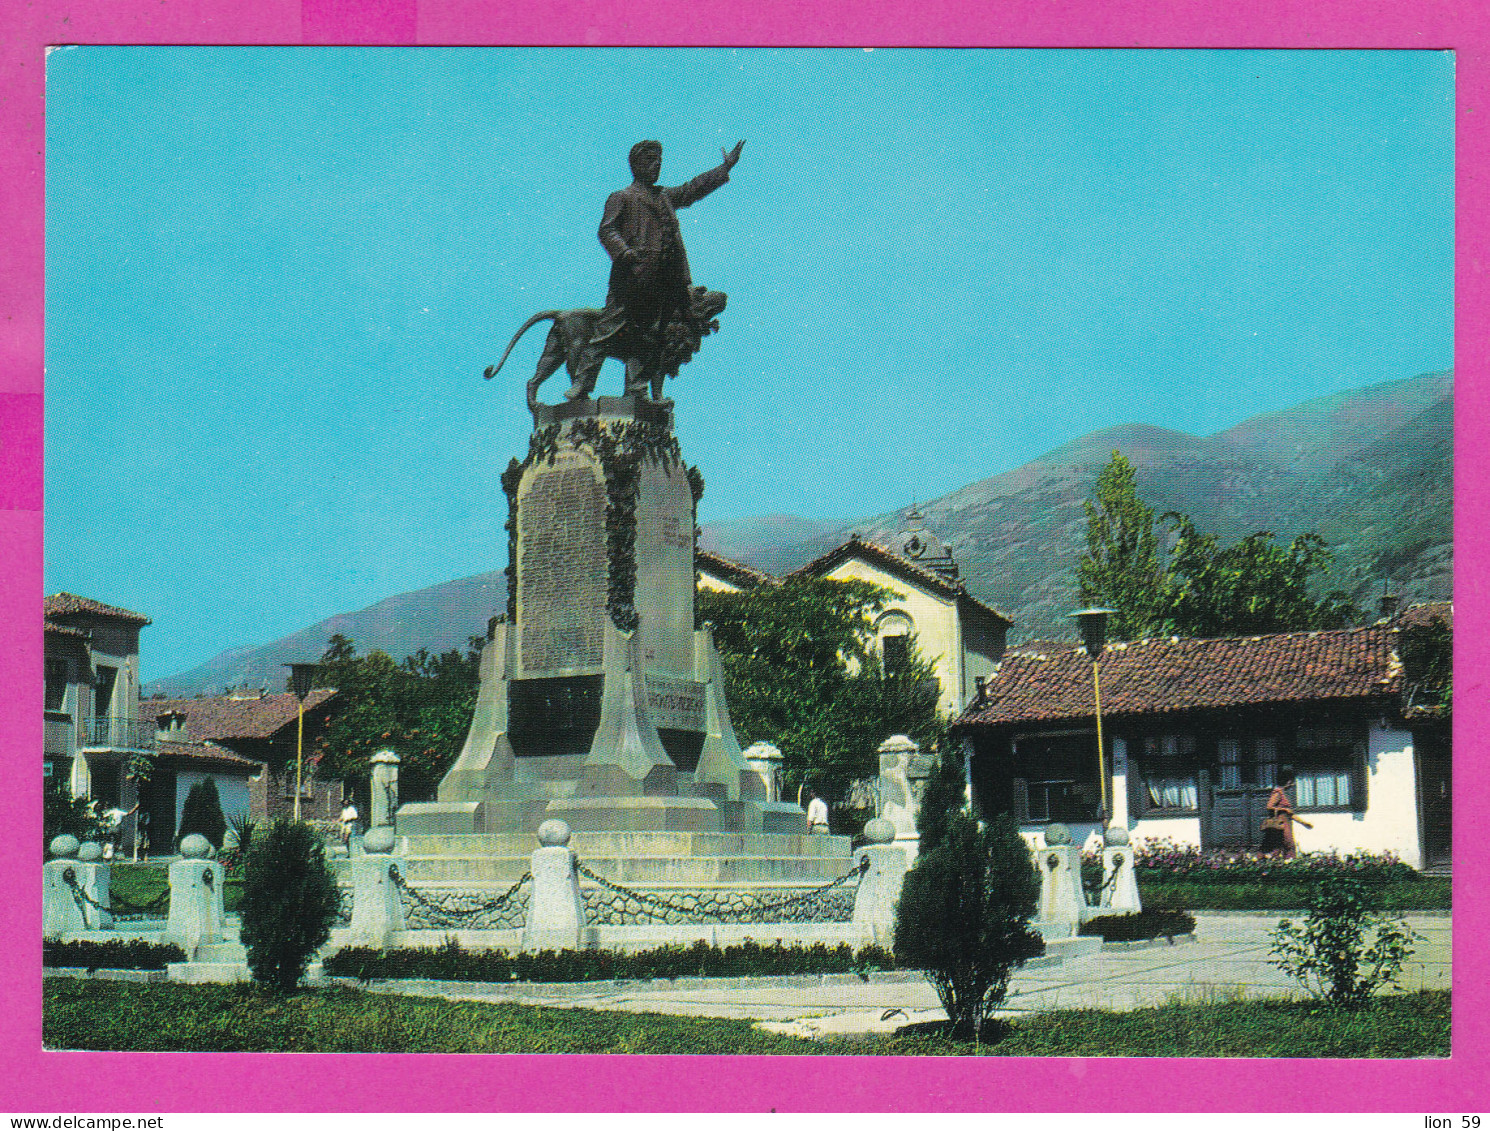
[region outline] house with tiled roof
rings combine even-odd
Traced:
[[[140,631],[152,622],[144,615],[62,591],[44,598],[44,729],[43,772],[48,781],[64,784],[73,796],[99,800],[101,810],[118,806],[133,789],[123,778],[131,758],[152,750],[154,726],[142,723],[138,712]],[[123,809],[135,803],[131,795]]]
[[[225,815],[248,813],[252,781],[263,775],[261,762],[214,743],[176,733],[163,735],[154,713],[157,704],[139,699],[140,630],[152,622],[141,614],[68,593],[48,595],[44,603],[44,727],[43,772],[46,780],[76,797],[94,800],[100,812],[116,808],[131,814],[121,826],[119,847],[128,855],[148,836],[153,853],[170,852],[187,793],[201,779],[214,779]]]
[[[1098,831],[1103,794],[1096,743],[1096,695],[1099,691],[1110,822],[1127,827],[1135,839],[1167,839],[1208,848],[1256,848],[1268,793],[1284,773],[1293,773],[1296,810],[1313,827],[1294,830],[1300,851],[1391,852],[1415,867],[1447,864],[1451,837],[1449,716],[1446,702],[1423,708],[1422,681],[1403,661],[1405,633],[1434,620],[1452,629],[1451,605],[1416,606],[1362,628],[1213,639],[1154,639],[1107,644],[1095,674],[1091,658],[1080,643],[1023,647],[1007,654],[954,724],[953,734],[963,742],[978,805],[982,813],[1010,812],[1032,839],[1050,822],[1067,823],[1081,841]]]
[[[887,588],[897,595],[878,616],[873,627],[877,646],[887,671],[902,663],[912,642],[921,656],[933,663],[940,688],[940,709],[955,715],[971,700],[978,680],[991,675],[1003,654],[1012,618],[973,596],[960,578],[960,570],[947,544],[924,526],[923,517],[914,507],[906,516],[906,528],[895,538],[895,549],[855,536],[788,576],[867,581]]]
[[[333,821],[342,809],[343,785],[339,779],[323,779],[316,773],[315,752],[338,707],[335,689],[319,688],[309,692],[304,701],[303,740],[300,735],[300,701],[292,692],[272,693],[263,690],[241,691],[221,696],[195,699],[152,699],[142,705],[157,721],[161,743],[206,744],[262,766],[264,770],[249,783],[246,812],[258,821],[293,811],[297,782],[297,741],[300,755],[299,786],[302,818]]]
[[[710,551],[698,550],[695,555],[695,565],[698,589],[722,592],[740,592],[775,583],[774,579],[768,574]]]

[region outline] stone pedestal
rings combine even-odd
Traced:
[[[211,850],[206,839],[196,833],[184,837],[180,845],[181,858],[168,867],[170,891],[169,910],[164,939],[181,947],[191,962],[199,947],[223,941],[224,910],[223,905],[224,871],[221,864],[206,857]]]
[[[1107,830],[1103,852],[1104,879],[1102,913],[1123,914],[1141,912],[1141,903],[1136,878],[1134,856],[1126,828],[1112,827]]]
[[[894,945],[895,910],[908,868],[907,854],[895,841],[895,827],[884,818],[876,818],[866,824],[864,832],[870,842],[857,853],[861,874],[855,898],[852,922],[870,928],[875,944],[889,949]]]
[[[80,845],[76,838],[64,834],[54,838],[50,846],[53,858],[44,864],[43,917],[43,933],[45,938],[58,938],[74,933],[111,927],[114,921],[108,910],[110,903],[110,865],[101,861],[101,850],[97,844]]]
[[[895,841],[905,849],[909,859],[914,859],[918,851],[920,838],[917,823],[919,803],[910,780],[913,761],[920,752],[918,745],[906,735],[894,735],[878,747],[879,776],[876,782],[878,816],[890,822],[895,830]]]
[[[1050,927],[1059,927],[1064,934],[1075,935],[1085,916],[1086,905],[1081,883],[1081,852],[1079,847],[1069,844],[1060,844],[1035,850],[1034,857],[1042,882],[1038,916],[1043,931]]]
[[[371,757],[370,787],[371,798],[369,821],[369,829],[394,826],[394,816],[398,809],[398,776],[400,760],[392,750],[381,750]]]
[[[352,918],[349,927],[349,944],[383,948],[392,934],[405,929],[406,923],[402,902],[398,888],[391,876],[391,869],[403,863],[400,858],[382,854],[369,853],[351,862],[354,893]]]
[[[570,829],[562,820],[545,821],[539,830],[540,847],[531,856],[532,894],[528,905],[521,947],[526,951],[576,949],[581,943],[585,920],[585,909],[580,891],[575,854],[569,846]]]
[[[684,466],[667,410],[636,396],[577,401],[540,412],[526,460],[512,463],[502,481],[508,494],[512,592],[505,622],[492,625],[483,654],[476,711],[462,753],[439,787],[437,802],[405,805],[397,813],[398,834],[405,836],[534,832],[547,819],[561,819],[578,831],[801,832],[806,824],[799,808],[774,803],[743,759],[729,717],[719,660],[709,632],[694,630],[694,541],[697,477]]]

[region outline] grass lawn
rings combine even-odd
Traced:
[[[152,864],[114,863],[111,869],[110,880],[111,891],[136,905],[148,905],[169,887],[166,864]],[[243,896],[241,879],[228,878],[224,886],[224,905],[227,912],[236,912]]]
[[[1443,991],[1380,998],[1370,1011],[1344,1015],[1309,1002],[1268,1001],[1170,1005],[1123,1014],[1064,1010],[1018,1020],[999,1044],[972,1046],[920,1033],[894,1037],[809,1042],[765,1033],[742,1021],[520,1006],[376,994],[348,988],[312,990],[277,999],[247,986],[140,985],[53,978],[44,982],[44,1044],[51,1049],[246,1051],[440,1052],[863,1055],[1420,1057],[1449,1055],[1450,997]]]
[[[1296,910],[1305,908],[1312,893],[1312,885],[1275,880],[1243,880],[1239,881],[1170,879],[1160,880],[1146,878],[1140,873],[1137,883],[1144,906],[1180,908],[1191,911],[1218,910]],[[1451,879],[1446,876],[1388,880],[1378,888],[1382,909],[1394,911],[1437,910],[1451,908]]]

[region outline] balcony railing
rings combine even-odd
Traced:
[[[154,721],[125,720],[109,718],[93,718],[79,721],[79,746],[86,748],[105,748],[150,750],[155,748],[157,727]]]

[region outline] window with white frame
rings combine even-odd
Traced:
[[[1334,725],[1300,727],[1296,732],[1294,747],[1294,800],[1297,808],[1353,808],[1360,804],[1364,771],[1365,737],[1360,728]]]
[[[1143,788],[1142,797],[1148,811],[1193,811],[1198,809],[1198,766],[1196,762],[1196,737],[1192,734],[1147,735],[1141,742],[1141,776]]]

